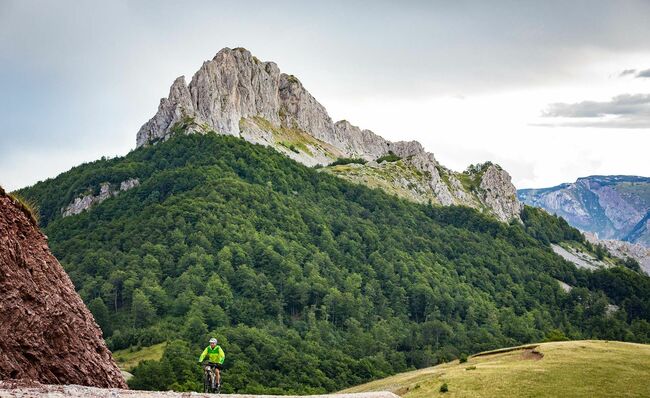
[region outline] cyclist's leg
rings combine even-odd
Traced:
[[[217,364],[215,368],[216,370],[218,385],[221,386],[222,382],[221,376],[222,364]]]
[[[219,370],[218,368],[218,364],[211,364],[211,368],[213,377],[213,385],[212,383],[213,389],[216,389],[219,384],[220,380]]]

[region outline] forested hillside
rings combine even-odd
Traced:
[[[526,225],[501,223],[470,208],[429,206],[411,203],[296,163],[273,150],[232,137],[199,134],[178,136],[152,147],[140,148],[122,158],[97,160],[18,193],[40,205],[41,219],[51,246],[103,330],[111,350],[171,341],[161,361],[139,364],[129,385],[135,388],[184,390],[199,388],[200,370],[195,363],[209,336],[217,336],[226,352],[225,391],[283,393],[327,392],[410,369],[432,365],[468,353],[556,337],[611,339],[650,342],[650,279],[623,267],[593,272],[579,270],[556,255],[546,245],[565,240],[582,241],[582,236],[563,220],[527,207],[522,217]],[[75,216],[61,218],[61,209],[82,192],[95,189],[103,182],[117,183],[138,177],[140,185]],[[559,287],[558,279],[574,287],[568,294]],[[607,312],[608,303],[618,305],[619,311]]]

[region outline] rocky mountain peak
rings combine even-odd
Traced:
[[[218,52],[212,60],[204,62],[187,86],[183,77],[177,78],[171,86],[168,97],[161,100],[157,113],[137,133],[137,147],[148,145],[167,138],[176,132],[203,133],[210,131],[241,137],[251,142],[270,146],[305,165],[327,165],[339,158],[357,158],[373,161],[389,154],[403,159],[406,165],[415,169],[417,175],[426,174],[426,197],[441,205],[461,204],[479,208],[498,206],[494,213],[500,219],[518,218],[520,206],[516,197],[510,194],[514,189],[507,174],[502,169],[498,173],[490,172],[486,185],[493,194],[482,194],[471,192],[449,171],[443,179],[439,172],[440,166],[431,153],[426,152],[418,141],[391,142],[369,130],[360,128],[345,120],[334,123],[323,105],[318,102],[295,76],[281,72],[275,63],[261,61],[244,48],[224,48]],[[507,197],[496,197],[503,192]],[[499,183],[507,185],[498,188]]]

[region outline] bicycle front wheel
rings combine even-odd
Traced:
[[[211,391],[211,379],[212,379],[209,373],[205,371],[204,376],[204,393],[210,393]]]

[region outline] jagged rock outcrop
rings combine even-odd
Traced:
[[[506,171],[490,172],[484,184],[476,187],[477,192],[470,192],[452,172],[443,178],[439,171],[440,166],[431,153],[426,152],[418,142],[391,142],[368,130],[361,129],[344,120],[334,123],[323,106],[309,93],[295,76],[282,73],[274,62],[261,62],[244,48],[224,48],[213,59],[204,63],[187,86],[184,77],[177,78],[172,85],[168,97],[161,99],[157,114],[141,127],[137,135],[137,146],[151,145],[178,132],[193,133],[204,133],[209,131],[241,137],[251,142],[270,146],[298,161],[309,166],[327,165],[338,158],[360,158],[371,161],[392,152],[417,171],[418,181],[405,181],[404,177],[393,180],[401,184],[400,192],[411,191],[405,197],[444,205],[461,204],[489,211],[503,221],[519,218],[520,206]],[[423,195],[420,189],[410,189],[410,185],[421,183],[419,172],[427,176],[426,191]],[[384,180],[379,186],[386,186]]]
[[[49,250],[46,237],[40,232],[28,209],[0,188],[0,379],[28,379],[50,384],[76,384],[90,386],[127,388],[123,378],[102,338],[102,333],[61,266]]]
[[[549,212],[563,217],[573,226],[584,231],[596,234],[599,239],[607,239],[622,240],[650,247],[650,231],[647,226],[650,222],[650,178],[635,176],[616,176],[592,176],[577,179],[575,183],[567,183],[548,188],[532,189],[523,189],[518,191],[519,199],[526,204],[543,208]]]
[[[121,182],[118,189],[113,189],[110,183],[106,182],[100,184],[100,192],[96,195],[90,193],[85,195],[80,196],[74,199],[74,201],[61,210],[63,218],[64,217],[78,214],[86,210],[95,205],[100,203],[109,198],[117,195],[121,192],[137,187],[140,181],[136,178],[132,178]]]
[[[481,200],[493,213],[498,218],[502,220],[507,220],[511,218],[513,214],[519,214],[522,209],[522,205],[517,199],[517,194],[516,189],[512,183],[510,175],[504,170],[493,164],[489,164],[484,171],[480,180],[478,195]]]
[[[348,156],[362,158],[368,160],[372,160],[376,159],[389,151],[390,142],[386,140],[369,130],[360,128],[351,124],[346,120],[342,120],[335,123],[334,128],[337,136],[342,137],[347,137],[347,141],[339,137],[339,141],[345,141],[343,149]]]

